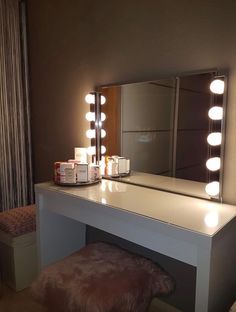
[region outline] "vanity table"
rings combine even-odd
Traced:
[[[196,281],[195,312],[217,312],[227,311],[235,298],[236,292],[236,250],[235,246],[236,228],[236,206],[217,203],[202,199],[193,198],[115,181],[103,180],[99,184],[80,187],[66,187],[58,186],[51,182],[43,183],[35,185],[36,195],[37,217],[38,258],[40,269],[47,265],[65,257],[84,246],[86,241],[85,233],[87,224],[165,255],[196,267]]]

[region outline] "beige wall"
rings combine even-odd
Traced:
[[[235,35],[236,23],[235,14],[236,4],[235,0],[204,0],[196,1],[182,0],[178,1],[170,0],[150,0],[146,1],[126,0],[68,0],[28,0],[28,13],[30,76],[34,154],[35,182],[51,179],[52,173],[52,165],[55,160],[61,160],[69,158],[73,155],[73,146],[86,144],[84,133],[86,126],[84,119],[86,108],[83,98],[95,85],[156,79],[186,72],[216,68],[229,70],[229,84],[226,149],[224,183],[224,198],[226,202],[236,203],[236,121],[236,39]]]

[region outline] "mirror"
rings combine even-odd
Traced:
[[[222,169],[213,171],[206,168],[207,159],[221,157],[222,164],[222,144],[214,145],[208,143],[207,137],[213,132],[218,134],[223,132],[221,119],[217,120],[210,119],[208,113],[213,106],[222,107],[226,101],[224,94],[211,93],[209,86],[218,73],[214,71],[201,73],[181,76],[168,79],[161,79],[154,81],[107,86],[97,88],[106,98],[106,105],[102,105],[102,110],[107,116],[103,126],[107,134],[101,143],[106,146],[106,155],[120,155],[130,159],[132,173],[130,177],[118,178],[124,182],[152,187],[198,197],[211,198],[220,198],[220,193],[209,196],[205,191],[206,184],[213,181],[220,181]],[[225,80],[225,77],[221,76],[220,80]]]

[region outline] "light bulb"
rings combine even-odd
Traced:
[[[103,129],[101,129],[101,138],[104,138],[106,135],[106,131]]]
[[[211,171],[216,171],[220,169],[221,162],[220,157],[214,157],[209,159],[208,159],[206,163],[206,167]]]
[[[210,89],[212,93],[217,94],[223,94],[224,92],[224,81],[220,79],[216,79],[212,81],[210,85]]]
[[[95,138],[96,134],[95,129],[90,129],[86,131],[86,134],[87,138],[91,139]],[[101,138],[104,138],[106,135],[106,131],[103,129],[101,129]]]
[[[101,154],[105,154],[106,152],[106,147],[102,145],[101,148]]]
[[[219,182],[215,181],[212,182],[207,184],[205,188],[206,193],[211,196],[217,196],[219,193],[219,186],[220,188]]]
[[[101,105],[105,104],[106,103],[106,99],[102,94],[101,96]]]
[[[85,101],[89,104],[95,104],[95,94],[92,94],[90,93],[85,96]]]
[[[106,116],[105,113],[102,112],[101,115],[101,120],[102,122],[106,120]]]
[[[95,113],[91,112],[87,112],[89,113],[86,113],[86,119],[91,122],[91,121],[95,121]]]
[[[95,138],[95,130],[94,129],[90,129],[86,131],[86,134],[87,138],[91,139],[94,138]]]
[[[211,108],[208,113],[209,118],[213,120],[222,120],[223,116],[223,108],[218,106],[215,106]]]
[[[212,132],[214,133],[210,133],[207,138],[207,141],[209,145],[213,146],[217,146],[221,144],[222,140],[222,134],[219,132]]]
[[[90,155],[95,155],[96,154],[96,150],[95,146],[89,146],[87,149],[87,154]]]

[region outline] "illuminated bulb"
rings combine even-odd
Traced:
[[[206,193],[210,196],[217,196],[219,193],[219,182],[215,181],[214,182],[208,183],[205,188]]]
[[[106,135],[106,131],[103,129],[101,129],[101,138],[104,138]]]
[[[86,131],[86,134],[87,138],[91,139],[94,138],[95,138],[95,130],[94,129],[90,129]]]
[[[208,159],[206,163],[206,167],[211,171],[216,171],[220,169],[220,157],[215,157]]]
[[[210,85],[210,89],[212,93],[217,94],[223,94],[224,92],[224,81],[220,79],[216,79],[212,81]]]
[[[218,106],[215,106],[211,108],[208,113],[209,118],[211,118],[213,120],[222,120],[223,116],[223,108]]]
[[[87,112],[89,113],[86,113],[86,119],[91,122],[91,121],[95,121],[95,113],[91,112]]]
[[[105,104],[106,103],[106,99],[102,94],[101,96],[101,105]]]
[[[90,93],[85,96],[85,101],[89,104],[95,104],[95,95]]]
[[[87,154],[90,155],[95,155],[96,153],[96,151],[95,146],[89,146],[87,149]]]
[[[101,121],[105,121],[106,120],[106,116],[105,113],[102,112],[101,115]]]
[[[204,219],[205,224],[209,227],[211,228],[217,226],[219,222],[219,217],[217,212],[213,211],[208,213],[207,213]]]
[[[102,145],[101,148],[101,154],[105,154],[106,152],[106,147]]]
[[[214,133],[210,133],[207,138],[207,141],[209,145],[213,146],[217,146],[221,144],[222,140],[222,136],[220,132],[212,132]]]

